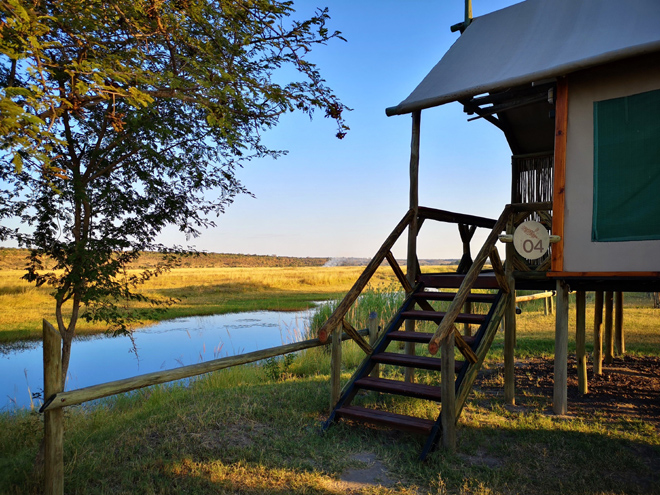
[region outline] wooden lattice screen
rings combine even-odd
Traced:
[[[512,203],[531,203],[552,202],[553,198],[554,153],[548,153],[538,153],[526,155],[513,155],[512,160]],[[545,271],[549,269],[551,256],[551,249],[546,255],[537,260],[526,260],[516,253],[513,260],[514,268],[520,271]],[[516,227],[525,220],[533,220],[541,223],[550,231],[552,226],[552,212],[532,212],[515,219],[512,228]]]

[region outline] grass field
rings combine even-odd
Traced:
[[[255,310],[298,310],[307,308],[315,301],[338,297],[347,292],[364,268],[355,267],[236,267],[232,268],[178,268],[146,283],[140,290],[149,295],[158,298],[174,298],[180,301],[157,315],[155,319],[168,319],[185,316],[215,314]],[[0,270],[0,306],[3,310],[0,314],[0,343],[21,339],[39,339],[41,332],[41,321],[44,317],[54,323],[54,303],[48,287],[37,288],[20,279],[24,272],[20,270]],[[394,278],[389,268],[381,267],[372,281],[374,286],[390,285]],[[104,332],[108,327],[79,321],[78,333]],[[144,319],[143,324],[154,322],[152,317]]]
[[[194,494],[340,494],[357,493],[374,495],[556,493],[584,494],[660,493],[660,451],[659,422],[648,422],[618,414],[582,413],[569,402],[569,415],[561,418],[550,414],[551,395],[518,384],[516,408],[508,408],[501,399],[503,335],[498,332],[483,373],[460,418],[457,452],[435,451],[424,464],[416,460],[424,440],[416,436],[341,423],[320,436],[318,427],[328,411],[330,367],[328,349],[318,348],[296,355],[292,362],[276,361],[226,370],[198,378],[188,386],[153,387],[102,401],[94,406],[65,408],[65,494],[189,493]],[[182,298],[164,317],[248,309],[292,309],[313,300],[342,296],[359,275],[361,268],[182,268],[152,282],[143,289],[154,295]],[[0,494],[42,493],[42,476],[34,462],[43,432],[42,416],[30,411],[0,414]],[[13,316],[0,315],[0,330],[6,334],[25,321],[25,333],[51,310],[48,291],[16,281],[21,272],[0,271],[0,302]],[[626,293],[625,324],[628,354],[660,357],[660,310],[652,310],[650,297]],[[543,313],[540,301],[522,304],[518,324],[516,357],[520,360],[547,358],[553,355],[554,317]],[[375,280],[375,286],[349,314],[355,327],[363,328],[369,311],[377,310],[383,324],[397,305],[391,270],[382,268]],[[365,403],[376,402],[392,411],[435,419],[438,407],[432,403],[402,398],[383,400],[367,394],[360,399]],[[344,346],[342,379],[346,382],[364,354],[351,342]],[[342,480],[349,473],[364,473],[378,471],[377,480],[358,487]],[[593,304],[588,300],[587,351],[591,353]],[[416,379],[430,384],[438,377],[421,371]],[[574,333],[569,338],[569,353],[575,353]],[[392,367],[386,371],[394,376],[402,371]],[[574,308],[569,323],[574,328]]]

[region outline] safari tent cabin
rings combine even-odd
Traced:
[[[559,239],[549,259],[532,263],[515,253],[516,273],[524,280],[526,270],[545,272],[545,277],[569,281],[572,288],[594,289],[607,286],[615,290],[645,290],[642,286],[657,286],[660,272],[660,34],[660,2],[653,0],[529,0],[475,19],[466,19],[462,35],[407,99],[386,111],[389,116],[411,113],[452,102],[460,102],[470,118],[483,118],[501,129],[512,151],[512,203],[552,203],[551,221],[544,222]]]
[[[466,0],[466,20],[460,24],[461,36],[411,94],[399,104],[386,110],[387,116],[413,114],[413,148],[411,154],[411,180],[416,180],[415,167],[419,159],[418,139],[421,111],[452,102],[460,103],[470,119],[485,119],[501,130],[511,150],[511,206],[513,210],[505,230],[514,238],[522,221],[537,220],[556,242],[543,256],[530,256],[508,243],[505,264],[511,288],[555,288],[557,292],[554,411],[561,414],[567,411],[566,379],[568,327],[568,290],[578,291],[578,310],[584,315],[584,291],[656,291],[660,289],[660,2],[653,0],[529,0],[472,20],[470,0]],[[514,402],[515,302],[510,302],[505,314],[505,400]],[[579,376],[586,384],[586,358],[578,349]],[[416,193],[411,193],[411,207],[415,207]]]

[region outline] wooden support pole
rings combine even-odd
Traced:
[[[373,349],[378,338],[378,317],[377,312],[373,311],[374,312],[370,312],[368,321],[369,337],[369,344]],[[375,378],[379,378],[379,364],[376,364],[370,374],[370,376]]]
[[[578,388],[579,392],[584,395],[588,393],[587,367],[586,346],[586,295],[584,291],[578,291],[576,294],[576,352],[577,362]]]
[[[412,130],[411,145],[410,168],[409,172],[410,180],[409,200],[410,210],[414,211],[414,215],[410,223],[408,230],[407,259],[407,278],[410,285],[414,287],[417,276],[417,255],[418,209],[419,205],[418,194],[419,160],[421,121],[421,111],[419,110],[412,113]],[[405,368],[404,380],[408,383],[414,382],[414,368]],[[405,342],[405,354],[410,355],[415,355],[415,342]],[[415,320],[405,320],[405,332],[415,332]]]
[[[547,298],[542,299],[544,300],[544,314],[546,317],[549,313],[549,303],[548,299],[549,299],[553,296],[551,296]]]
[[[567,413],[567,378],[568,344],[568,312],[569,308],[568,297],[568,287],[563,281],[557,280],[557,305],[555,331],[555,349],[554,372],[553,409],[555,414],[562,415]]]
[[[445,449],[450,451],[454,451],[456,447],[456,407],[455,382],[454,334],[452,333],[442,342],[441,353],[441,398],[442,442]]]
[[[342,349],[341,344],[342,340],[340,337],[342,333],[342,327],[341,324],[334,334],[332,339],[331,350],[331,375],[330,379],[331,385],[330,408],[331,413],[340,397],[341,387],[341,367]]]
[[[605,349],[604,364],[613,364],[614,352],[613,329],[613,291],[606,291],[604,299],[605,307]]]
[[[44,466],[44,492],[48,495],[62,495],[64,491],[63,446],[63,434],[64,430],[63,419],[63,410],[60,408],[44,413],[44,445],[45,449]],[[61,354],[61,337],[58,331],[44,319],[43,324],[43,354],[44,376],[44,396],[46,400],[63,390]]]
[[[617,291],[615,294],[615,299],[614,303],[615,307],[615,319],[614,323],[615,333],[615,340],[617,355],[621,356],[625,354],[625,337],[623,327],[623,303],[624,297],[623,292]]]
[[[549,302],[549,311],[550,315],[553,315],[554,313],[554,296],[548,298]]]
[[[595,291],[594,314],[594,339],[593,362],[593,371],[594,375],[602,375],[602,369],[603,359],[602,350],[602,339],[603,335],[602,331],[603,311],[603,303],[604,295],[603,291]]]
[[[504,399],[506,404],[515,405],[515,350],[516,316],[515,279],[513,276],[513,265],[514,247],[512,243],[506,243],[506,258],[505,273],[511,296],[507,300],[504,317]],[[507,233],[513,232],[513,223],[509,222],[507,226]]]
[[[467,314],[471,314],[472,312],[472,302],[468,301],[466,301],[464,305],[464,313]],[[464,323],[464,333],[462,333],[466,336],[471,336],[472,332],[471,327],[469,323]]]

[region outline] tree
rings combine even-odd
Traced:
[[[146,299],[134,287],[172,265],[172,256],[156,269],[127,277],[125,268],[145,250],[162,250],[175,255],[180,249],[159,245],[155,239],[165,226],[175,225],[190,238],[214,225],[213,216],[222,213],[237,194],[248,192],[235,176],[236,169],[252,159],[282,154],[261,144],[261,132],[276,125],[281,114],[295,110],[311,114],[317,109],[336,121],[339,139],[348,130],[341,115],[345,107],[325,84],[316,66],[306,58],[311,49],[341,35],[327,30],[328,10],[319,10],[306,21],[293,21],[293,2],[271,0],[0,0],[0,219],[0,240],[13,239],[32,250],[24,278],[39,285],[47,284],[53,288],[57,326],[63,338],[63,371],[66,378],[72,341],[79,318],[107,322],[124,331],[133,316],[121,302]],[[53,269],[47,269],[43,259],[52,259]]]

